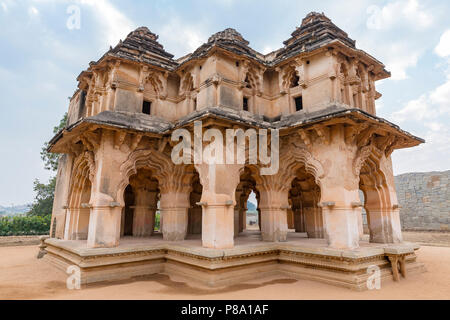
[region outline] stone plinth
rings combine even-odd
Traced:
[[[257,278],[275,275],[297,279],[309,279],[361,291],[367,289],[366,283],[370,274],[366,272],[369,266],[376,266],[380,268],[382,281],[391,281],[393,277],[391,265],[388,257],[399,253],[405,257],[406,274],[410,274],[424,271],[423,265],[416,261],[415,251],[419,249],[415,244],[389,245],[379,245],[364,243],[356,250],[339,250],[326,247],[326,242],[322,239],[306,239],[297,234],[290,234],[291,241],[286,243],[269,243],[260,241],[259,234],[248,232],[237,238],[235,248],[222,250],[201,248],[201,239],[193,239],[175,243],[166,241],[157,236],[139,239],[124,238],[118,248],[104,248],[94,249],[88,248],[80,241],[66,241],[51,239],[46,240],[46,259],[65,271],[69,265],[77,265],[81,270],[81,281],[83,285],[106,281],[114,281],[130,279],[134,277],[156,274],[180,275],[195,283],[213,288],[227,286]]]

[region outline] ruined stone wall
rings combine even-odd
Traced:
[[[403,230],[450,230],[450,189],[449,185],[450,177],[450,171],[444,172],[416,173],[411,173],[400,175],[395,178],[398,200],[401,207],[400,211]]]

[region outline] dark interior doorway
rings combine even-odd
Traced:
[[[134,210],[133,208],[135,201],[134,193],[132,188],[131,185],[127,185],[129,186],[125,189],[124,197],[125,203],[125,211],[124,232],[124,236],[132,236],[133,234],[133,222]]]

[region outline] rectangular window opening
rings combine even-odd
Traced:
[[[142,113],[149,115],[151,114],[151,102],[149,101],[145,101],[143,102]]]
[[[243,100],[243,110],[245,111],[249,111],[249,99],[246,97],[244,97]]]
[[[296,97],[295,100],[296,111],[300,111],[303,110],[303,101],[302,96],[298,96],[300,97]]]

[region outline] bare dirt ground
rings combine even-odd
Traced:
[[[132,281],[111,283],[89,286],[80,290],[67,290],[66,285],[66,275],[43,260],[37,260],[36,255],[38,251],[38,246],[22,246],[18,247],[0,247],[0,299],[151,299],[173,299],[177,300],[192,299],[230,299],[245,300],[256,299],[269,300],[290,299],[294,300],[307,299],[347,299],[354,300],[377,299],[450,299],[450,247],[438,247],[426,246],[421,248],[419,252],[419,260],[425,264],[428,272],[417,275],[412,275],[397,283],[390,281],[383,283],[381,290],[357,292],[316,282],[304,280],[296,280],[277,277],[260,279],[225,288],[213,290],[192,285],[176,278],[171,278],[165,275],[156,275]]]
[[[0,237],[0,247],[13,246],[21,246],[26,245],[26,246],[38,244],[40,243],[39,236],[10,236],[6,237]]]
[[[450,232],[420,232],[406,231],[408,232],[403,232],[403,236],[405,241],[418,243],[418,244],[426,246],[443,246],[450,247]]]

